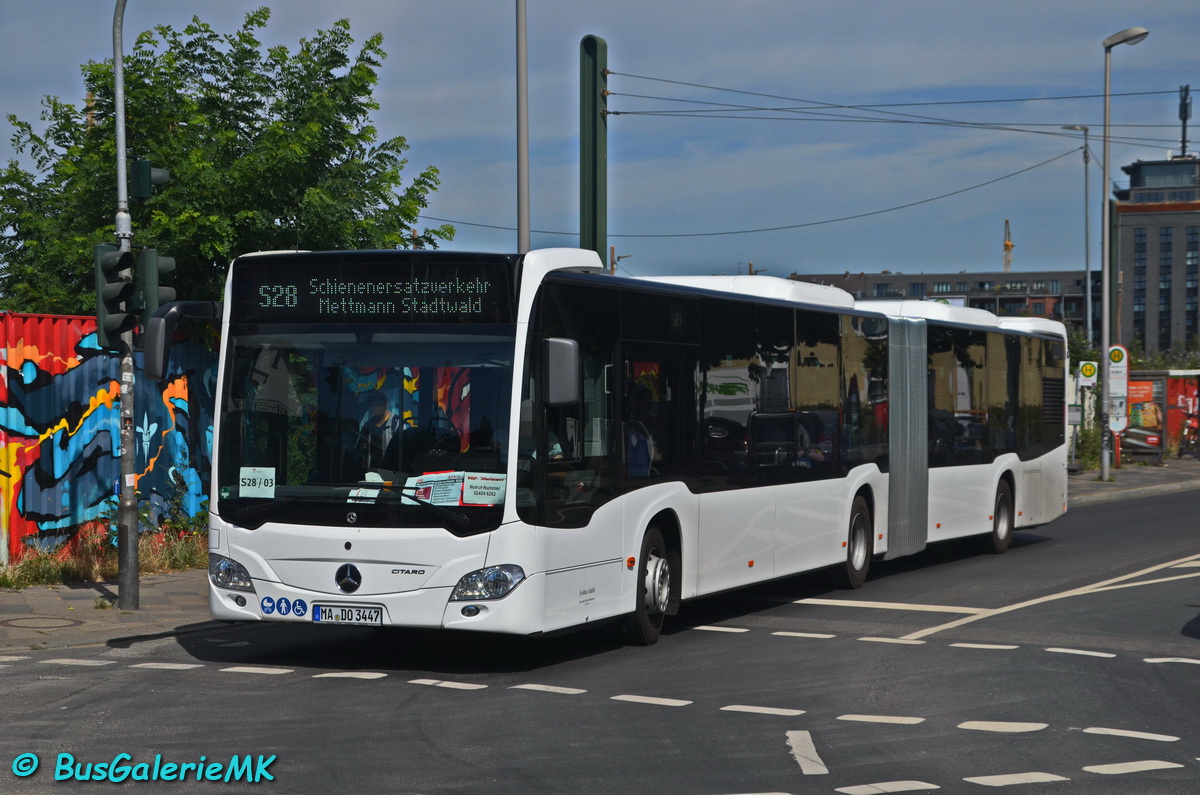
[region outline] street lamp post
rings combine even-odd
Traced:
[[[1090,155],[1088,143],[1089,127],[1084,125],[1072,125],[1061,127],[1065,130],[1082,131],[1084,140],[1083,149],[1084,177],[1085,241],[1085,324],[1086,336],[1089,346],[1094,342],[1092,315],[1091,269],[1090,262],[1090,203],[1089,172]]]
[[[1101,286],[1101,329],[1100,352],[1104,358],[1101,402],[1101,481],[1107,481],[1109,477],[1110,434],[1109,420],[1111,389],[1109,349],[1111,345],[1110,303],[1111,299],[1110,272],[1111,222],[1109,209],[1110,177],[1110,101],[1111,79],[1111,49],[1122,44],[1136,44],[1147,38],[1148,30],[1141,27],[1132,27],[1114,34],[1103,41],[1105,57],[1104,66],[1104,124],[1102,157],[1104,212],[1102,217]]]

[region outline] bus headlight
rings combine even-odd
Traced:
[[[502,599],[513,591],[526,577],[520,566],[506,564],[484,568],[465,575],[459,582],[452,593],[449,601],[469,601]]]
[[[210,580],[218,587],[226,589],[251,592],[255,591],[249,572],[242,564],[221,555],[209,553],[209,572]]]

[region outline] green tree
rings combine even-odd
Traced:
[[[269,22],[270,10],[264,7],[247,14],[240,30],[223,36],[197,18],[181,32],[164,25],[141,34],[124,58],[128,159],[143,158],[171,171],[171,180],[144,203],[131,203],[135,247],[153,247],[178,260],[171,282],[184,300],[220,298],[226,266],[239,254],[255,250],[432,247],[454,235],[452,226],[417,229],[418,215],[439,183],[437,169],[428,167],[406,182],[402,177],[408,145],[402,136],[380,141],[370,116],[379,107],[372,95],[385,56],[381,34],[372,35],[356,50],[347,19],[300,42],[294,52],[284,45],[265,49],[255,35]],[[11,116],[14,149],[30,162],[30,170],[11,160],[0,177],[0,306],[17,311],[89,314],[93,313],[92,250],[96,243],[113,242],[116,199],[113,67],[108,61],[81,67],[88,99],[81,108],[50,96],[43,99],[42,129]]]

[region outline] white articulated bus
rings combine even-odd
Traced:
[[[690,598],[825,567],[837,567],[848,587],[862,586],[872,560],[917,553],[929,542],[974,535],[991,551],[1004,552],[1015,530],[1049,522],[1066,511],[1065,334],[1061,324],[923,302],[860,302],[834,288],[763,276],[628,279],[607,276],[594,252],[553,248],[518,256],[419,251],[272,253],[243,256],[231,265],[224,302],[210,509],[211,610],[215,619],[435,627],[531,635],[619,619],[631,643],[654,643],[666,617]],[[150,325],[146,368],[162,372],[175,311],[168,305]]]

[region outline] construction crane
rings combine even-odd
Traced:
[[[1012,252],[1014,245],[1011,240],[1010,223],[1008,219],[1005,220],[1003,267],[1003,270],[1006,274],[1011,272],[1012,260]]]

